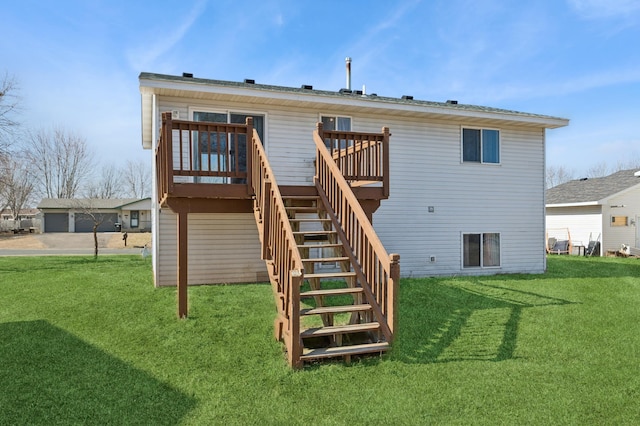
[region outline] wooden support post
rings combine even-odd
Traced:
[[[390,267],[389,298],[388,302],[389,304],[389,312],[387,313],[387,317],[391,333],[392,339],[395,338],[395,334],[397,333],[399,299],[400,268],[399,262],[400,258],[400,254],[391,254],[390,257],[391,263]]]
[[[289,338],[291,339],[288,356],[290,365],[294,368],[302,368],[302,362],[301,358],[302,354],[302,343],[300,333],[300,287],[304,278],[303,270],[291,270],[291,277],[290,288],[291,290],[290,295],[291,299],[289,305],[289,312],[286,313],[289,317],[290,325],[290,331]]]
[[[185,210],[178,212],[177,230],[178,242],[178,264],[177,279],[178,315],[179,318],[186,318],[188,313],[188,292],[187,290],[188,284],[188,214]]]
[[[270,246],[271,242],[270,238],[271,216],[271,197],[272,185],[271,181],[267,179],[264,183],[262,194],[263,199],[262,204],[263,209],[262,214],[263,237],[262,246],[262,260],[272,260],[272,253],[276,248]]]
[[[252,163],[253,147],[252,149],[253,143],[254,132],[253,125],[253,117],[247,117],[245,122],[247,127],[246,142],[246,153],[245,157],[246,165],[246,171],[247,175],[246,179],[247,187],[247,194],[250,196],[254,195],[252,187],[252,179],[253,167]]]
[[[390,180],[389,171],[390,167],[389,162],[390,155],[389,150],[390,130],[389,127],[382,127],[383,139],[383,151],[382,155],[383,167],[382,169],[383,173],[383,196],[388,198],[390,193]]]

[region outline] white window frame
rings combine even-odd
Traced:
[[[479,164],[493,166],[498,166],[502,164],[502,133],[501,129],[497,128],[486,127],[466,126],[460,126],[460,162],[463,164]],[[464,129],[473,130],[479,130],[481,139],[480,146],[480,161],[464,161]],[[483,156],[483,143],[482,138],[483,130],[489,130],[498,132],[498,162],[485,162]]]
[[[322,118],[324,117],[328,118],[332,118],[336,119],[336,123],[338,118],[348,118],[350,122],[350,129],[345,131],[353,131],[353,118],[352,116],[336,114],[328,113],[320,113],[318,117],[318,122],[323,122]]]
[[[503,244],[502,233],[497,231],[464,231],[460,233],[460,252],[461,256],[460,260],[461,270],[469,270],[492,269],[502,269],[502,251]],[[480,235],[480,266],[464,266],[464,239],[465,235]],[[499,247],[499,265],[493,266],[484,266],[484,252],[483,248],[484,244],[484,234],[497,234],[500,240]]]

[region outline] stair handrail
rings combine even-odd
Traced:
[[[326,146],[324,139],[321,135],[321,125],[314,132],[314,140],[316,147],[316,170],[315,183],[321,198],[330,208],[327,212],[331,218],[342,241],[350,246],[346,253],[351,259],[355,271],[364,293],[381,325],[381,330],[387,340],[391,342],[397,330],[397,311],[399,280],[400,276],[399,255],[387,253],[360,204]],[[387,129],[382,132],[389,134]]]
[[[254,196],[254,209],[262,245],[262,258],[268,261],[269,276],[276,299],[278,314],[275,324],[275,335],[278,340],[283,340],[287,349],[289,363],[294,367],[301,367],[302,345],[300,334],[300,287],[304,278],[304,266],[287,214],[279,188],[258,134],[254,128],[251,144],[251,185]],[[252,120],[249,116],[246,124],[252,126]]]

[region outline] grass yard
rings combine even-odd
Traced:
[[[269,285],[190,287],[190,319],[176,320],[175,288],[153,289],[149,259],[124,256],[101,256],[95,261],[90,257],[0,257],[0,424],[149,424],[244,424],[492,424],[637,424],[640,414],[640,259],[550,257],[548,274],[459,278],[406,279],[401,282],[399,337],[391,353],[381,358],[367,359],[348,366],[338,362],[315,365],[298,372],[289,370],[280,345],[271,338],[275,310]]]

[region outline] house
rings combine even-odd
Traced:
[[[542,273],[546,267],[544,235],[544,175],[546,130],[568,125],[567,119],[457,103],[421,101],[407,95],[395,98],[354,90],[324,91],[305,84],[298,88],[258,84],[252,80],[234,82],[195,78],[190,73],[177,76],[143,73],[139,77],[142,105],[142,144],[154,156],[153,227],[153,273],[156,286],[178,285],[178,316],[187,315],[187,285],[198,284],[271,281],[278,305],[276,335],[285,341],[291,364],[338,353],[326,348],[315,352],[304,343],[311,334],[331,335],[332,345],[341,347],[343,329],[332,328],[334,310],[322,304],[328,290],[321,287],[324,278],[344,277],[346,284],[343,292],[354,292],[353,305],[339,308],[351,313],[350,328],[375,318],[381,343],[393,338],[397,281],[401,270],[402,276],[469,275],[504,273]],[[311,312],[321,316],[324,328],[318,331],[301,330],[298,317]],[[313,298],[316,309],[300,309],[301,297]],[[300,296],[298,281],[308,280],[311,290]],[[349,348],[349,355],[363,348]],[[373,313],[353,312],[356,308]]]
[[[605,177],[573,180],[546,190],[546,225],[548,234],[562,230],[570,235],[572,245],[579,248],[588,246],[589,241],[600,240],[601,256],[607,252],[620,250],[622,244],[633,247],[640,247],[640,232],[637,224],[640,219],[640,173],[636,168],[617,172]]]
[[[38,231],[40,223],[38,209],[30,208],[21,209],[16,217],[14,219],[14,213],[10,207],[0,211],[0,232],[21,230]]]
[[[151,198],[137,199],[133,198],[123,199],[63,199],[43,198],[38,206],[43,214],[43,232],[92,232],[95,221],[99,221],[98,232],[113,232],[117,231],[138,232],[149,232],[151,228]]]

